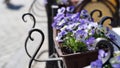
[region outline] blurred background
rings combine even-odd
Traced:
[[[27,68],[29,63],[29,58],[26,54],[24,47],[24,45],[26,38],[28,35],[29,30],[32,28],[33,22],[28,15],[24,18],[28,21],[25,24],[22,19],[22,15],[29,12],[33,14],[35,17],[37,21],[37,23],[35,27],[42,30],[44,32],[45,36],[45,40],[42,47],[41,51],[48,50],[49,50],[49,54],[47,53],[43,54],[40,58],[44,59],[51,55],[54,50],[52,45],[54,45],[53,41],[51,40],[52,38],[52,30],[51,26],[52,20],[52,16],[56,15],[54,11],[52,15],[52,9],[57,9],[50,7],[53,5],[62,6],[66,4],[68,5],[68,0],[30,0],[9,0],[11,1],[5,0],[0,0],[0,68]],[[120,32],[120,20],[119,15],[120,17],[120,12],[119,7],[120,7],[119,3],[120,0],[83,0],[77,0],[82,3],[77,5],[81,6],[77,8],[80,10],[83,9],[83,8],[88,10],[88,12],[91,12],[92,10],[97,8],[98,9],[102,10],[102,11],[104,15],[102,16],[110,16],[114,18],[115,20],[112,24],[113,30],[119,34],[118,32]],[[33,42],[29,41],[28,46],[29,44],[28,49],[31,55],[33,54],[40,41],[40,39],[39,34],[34,34],[33,37],[35,37],[35,41]],[[34,63],[33,65],[33,68],[44,68],[46,64],[46,63],[42,62],[38,63]],[[53,68],[50,64],[52,63],[47,63],[48,66],[46,67],[49,68]],[[101,20],[95,17],[97,16],[94,16],[96,21],[97,21]],[[105,24],[105,25],[109,26],[109,23]],[[108,4],[107,6],[104,4]],[[106,2],[108,1],[111,3]],[[99,14],[94,14],[97,15]]]
[[[34,0],[10,0],[10,2],[8,3],[5,2],[5,0],[0,0],[0,68],[27,68],[29,63],[29,59],[25,52],[24,46],[25,40],[28,34],[28,33],[31,28],[33,24],[33,21],[31,21],[29,16],[27,16],[24,18],[28,21],[26,22],[27,23],[23,22],[22,17],[23,14],[28,12],[29,9],[31,5]],[[42,29],[45,34],[45,40],[43,46],[44,46],[43,49],[47,49],[48,44],[47,41],[47,20],[46,13],[44,5],[44,0],[38,0],[40,1],[39,5],[40,4],[41,11],[36,11],[41,14],[42,14],[41,20],[40,20],[41,22],[36,25],[36,28]],[[36,48],[36,47],[39,43],[40,41],[39,36],[36,35],[36,42],[32,42],[31,45],[28,46],[28,51],[32,54]],[[45,63],[41,63],[38,65],[43,67]],[[38,68],[37,65],[35,65],[32,67],[37,66],[34,68]],[[45,57],[46,56],[47,58],[47,53],[46,55],[42,55]],[[41,68],[40,66],[39,68]],[[37,38],[38,37],[38,40]],[[33,43],[35,44],[32,44]]]

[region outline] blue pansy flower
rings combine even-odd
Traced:
[[[102,61],[98,59],[98,60],[91,62],[90,66],[91,64],[91,68],[102,68]]]

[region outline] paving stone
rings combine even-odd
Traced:
[[[0,32],[1,30],[0,35],[0,68],[26,68],[28,67],[29,59],[25,52],[24,47],[24,43],[27,36],[28,32],[31,28],[33,23],[28,21],[29,22],[25,23],[22,20],[22,15],[25,13],[27,13],[30,6],[33,1],[34,0],[11,0],[12,3],[17,5],[19,4],[23,4],[24,8],[23,6],[20,10],[11,10],[5,7],[7,6],[2,2],[5,0],[0,0]],[[42,18],[41,16],[40,21],[44,21],[43,23],[39,22],[36,26],[36,28],[42,29],[45,34],[45,39],[42,50],[46,50],[48,47],[48,41],[47,37],[48,39],[47,32],[47,21],[46,17],[47,18],[45,13],[45,9],[43,5],[43,3],[41,3],[42,5],[42,11],[38,11],[41,13],[42,13]],[[40,38],[39,35],[36,37],[35,38],[39,40],[36,40],[32,45],[31,43],[29,47],[28,47],[31,54],[33,54],[34,51],[38,45],[40,41],[39,42]],[[43,63],[41,68],[44,68],[45,64],[46,63]],[[45,55],[46,57],[42,57],[44,58],[48,57],[47,56],[47,52]],[[39,1],[43,2],[42,0]],[[37,68],[36,66],[35,68]],[[45,19],[42,19],[43,18]]]

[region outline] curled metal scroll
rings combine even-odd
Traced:
[[[104,38],[97,38],[96,41],[95,45],[97,49],[103,49],[103,50],[107,48],[107,56],[106,56],[102,58],[103,66],[107,64],[108,63],[109,63],[110,58],[113,57],[113,50],[114,52],[113,44],[110,43],[110,41]]]
[[[99,22],[100,25],[103,25],[106,20],[109,19],[110,19],[112,23],[113,19],[114,18],[107,16],[103,17]]]
[[[44,39],[44,35],[42,31],[38,29],[34,29],[30,30],[29,34],[25,41],[25,50],[27,54],[31,59],[32,57],[29,53],[27,49],[27,43],[30,38],[31,41],[35,41],[34,40],[31,36],[32,32],[36,31],[40,33],[42,36],[42,41],[40,45],[40,47],[43,43]],[[39,60],[35,59],[33,60],[40,62]],[[44,52],[46,52],[45,50]],[[42,53],[41,52],[41,54],[42,54]]]
[[[38,48],[36,50],[32,57],[30,55],[28,52],[28,51],[26,51],[29,56],[31,59],[29,63],[29,68],[31,68],[32,63],[35,59],[35,58],[39,51],[44,41],[45,37],[43,32],[39,29],[34,29],[30,30],[30,31],[25,43],[25,47],[26,47],[28,39],[29,39],[33,41],[34,41],[34,37],[33,39],[31,36],[33,32],[37,32],[41,34],[42,38],[41,43],[40,43]],[[25,49],[27,50],[27,48]]]
[[[59,57],[53,58],[51,58],[43,60],[39,60],[35,59],[37,55],[41,48],[45,38],[44,33],[39,29],[35,29],[35,28],[31,30],[30,29],[29,34],[25,42],[25,48],[27,55],[31,58],[29,64],[29,68],[31,68],[31,66],[34,60],[40,62],[54,61],[60,61],[64,59],[60,58],[57,58]],[[33,55],[32,57],[27,50],[27,43],[29,39],[33,41],[34,41],[34,37],[33,39],[31,36],[33,32],[37,32],[41,34],[42,38],[41,43],[39,45],[39,47],[38,47]],[[40,55],[41,55],[47,51],[42,51]]]
[[[113,57],[113,53],[114,51],[113,46],[115,46],[119,49],[117,50],[120,50],[120,46],[114,41],[108,37],[106,35],[106,40],[103,40],[99,41],[99,44],[102,43],[104,43],[104,45],[107,45],[109,49],[108,56],[103,59],[104,61],[103,62],[103,66],[107,64],[108,63],[109,63],[110,58]],[[103,25],[107,19],[110,19],[112,23],[113,19],[114,18],[106,16],[102,18],[99,23],[101,25]],[[100,46],[100,45],[96,45],[99,46]],[[109,41],[106,41],[107,40]]]
[[[99,12],[99,13],[98,17],[102,17],[102,11],[101,11],[97,9],[93,10],[90,14],[93,19],[93,16],[95,12]]]
[[[36,20],[34,16],[30,13],[25,13],[24,15],[23,13],[22,20],[25,22],[27,22],[27,20],[25,20],[25,16],[28,15],[32,17],[33,19],[33,24],[32,28],[34,28],[36,24]]]
[[[29,53],[27,49],[27,43],[29,39],[33,41],[35,39],[31,38],[31,32],[32,34],[33,30],[35,31],[35,30],[39,32],[43,32],[42,31],[37,29],[32,29],[29,33],[29,34],[25,41],[25,50],[27,54],[31,59],[32,57]],[[34,24],[33,24],[32,28],[35,28],[36,22],[36,20],[34,16],[30,13],[25,13],[22,17],[23,21],[26,22],[28,21],[26,19],[25,21],[25,16],[28,15],[30,15],[33,19]],[[35,59],[34,60],[39,62],[39,60]],[[45,50],[44,52],[46,52]],[[43,54],[42,52],[41,54]]]

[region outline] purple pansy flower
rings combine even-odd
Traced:
[[[62,25],[58,25],[59,22],[64,18],[64,14],[61,14],[54,17],[54,22],[52,23],[52,27],[55,28],[59,29],[58,28]]]
[[[112,67],[115,68],[120,68],[120,63],[115,63],[117,64],[112,64]]]
[[[64,14],[64,13],[66,9],[65,7],[60,7],[62,8],[58,9],[58,13],[56,14]]]
[[[81,12],[81,15],[84,14],[82,15],[87,14],[89,15],[87,10],[83,9]]]
[[[95,38],[93,37],[91,37],[85,40],[86,45],[88,45],[88,46],[93,44],[95,42]]]
[[[80,16],[89,20],[90,16],[87,11],[88,10],[83,9],[85,10],[82,10]]]
[[[83,30],[77,30],[75,34],[75,35],[77,38],[84,37],[86,34],[87,33]]]
[[[73,31],[74,31],[74,30],[77,26],[79,24],[75,23],[70,23],[72,24],[68,24],[66,28],[66,30],[71,31],[69,32]]]
[[[63,41],[62,37],[66,35],[68,33],[64,30],[60,32],[59,31],[57,38],[56,36],[56,41],[60,42],[64,42]]]
[[[117,56],[117,60],[119,60],[120,62],[120,56]]]
[[[76,14],[72,14],[71,18],[73,22],[74,21],[76,20],[80,18],[78,18],[78,13],[74,13]]]
[[[83,19],[79,19],[79,21],[81,25],[85,24],[85,21],[87,20]]]
[[[78,47],[81,47],[81,45],[87,45],[85,46],[86,48],[84,49],[89,50],[93,50],[96,48],[91,45],[95,42],[95,39],[100,37],[104,37],[107,38],[104,36],[107,36],[114,40],[115,40],[115,36],[110,34],[110,33],[106,31],[108,31],[110,30],[106,28],[105,30],[102,25],[98,25],[98,23],[94,22],[91,17],[88,13],[87,10],[81,10],[81,11],[76,13],[72,13],[72,11],[75,9],[73,8],[75,7],[71,6],[66,8],[64,7],[63,7],[59,9],[58,8],[58,12],[57,14],[54,18],[54,20],[52,26],[54,28],[58,30],[59,30],[59,32],[56,38],[56,40],[59,42],[63,42],[64,44],[62,45],[65,45],[71,48],[72,50],[78,50]],[[100,53],[99,57],[97,58],[102,58],[108,54],[106,53],[101,50]],[[107,34],[105,35],[103,36],[103,34]],[[70,42],[68,41],[72,41],[72,43]],[[76,52],[78,51],[74,51]],[[66,39],[67,38],[69,39]],[[76,44],[77,43],[79,44]]]
[[[98,59],[100,59],[104,58],[109,54],[104,51],[105,50],[100,49],[98,53]]]
[[[102,61],[98,59],[98,60],[91,62],[90,66],[91,64],[91,68],[102,68]]]
[[[87,23],[81,23],[80,25],[79,23],[78,30],[84,30],[88,28],[88,27]]]
[[[94,22],[89,22],[88,27],[88,29],[93,29],[97,28],[98,24]]]
[[[67,7],[66,11],[67,9],[67,12],[71,12],[72,13],[75,7],[74,6],[71,6]]]
[[[95,34],[95,30],[91,30],[91,34],[94,35]]]

